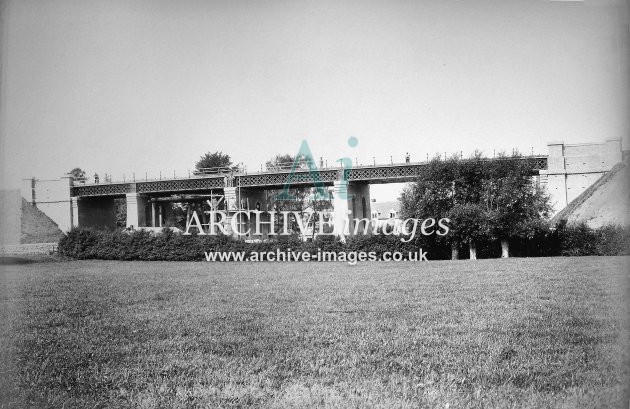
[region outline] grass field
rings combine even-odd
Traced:
[[[497,407],[628,407],[629,367],[628,258],[574,258],[522,259],[416,263],[363,263],[354,267],[332,263],[280,263],[238,264],[80,261],[1,266],[2,372],[1,397],[5,407],[231,407],[253,406],[274,407]]]

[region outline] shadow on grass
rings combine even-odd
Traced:
[[[26,258],[20,257],[6,256],[4,257],[0,257],[0,265],[13,265],[30,264],[35,262],[34,260]]]

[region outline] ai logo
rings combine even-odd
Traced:
[[[296,200],[296,197],[290,194],[289,190],[292,184],[299,178],[303,177],[303,173],[295,174],[300,167],[303,160],[307,166],[315,188],[315,193],[308,199],[313,201],[324,200],[330,198],[321,179],[321,176],[307,141],[303,140],[293,162],[291,171],[283,187],[283,191],[275,196],[275,200],[289,201]],[[341,164],[341,184],[347,186],[349,173],[352,168],[352,160],[346,156],[335,161]],[[342,188],[339,192],[340,199],[345,200],[351,200],[353,195],[347,195],[347,189]],[[358,145],[358,139],[353,136],[348,139],[348,145],[353,148]]]

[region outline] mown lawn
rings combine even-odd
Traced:
[[[63,407],[311,407],[563,407],[628,407],[629,367],[628,258],[589,257],[414,263],[363,263],[354,267],[333,263],[188,263],[80,261],[1,266],[2,369],[1,397],[5,406]]]

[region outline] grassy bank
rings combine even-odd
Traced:
[[[364,263],[354,267],[333,263],[194,263],[81,261],[2,266],[3,354],[5,400],[58,407],[191,407],[271,406],[280,407],[337,406],[418,407],[596,407],[621,405],[630,383],[628,364],[628,258],[581,257],[416,263]]]

